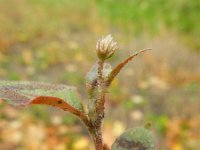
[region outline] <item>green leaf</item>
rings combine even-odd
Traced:
[[[9,102],[10,104],[22,106],[26,106],[32,104],[45,104],[60,108],[61,109],[71,111],[75,113],[74,111],[78,111],[76,110],[82,111],[83,109],[82,105],[79,99],[78,100],[77,92],[75,87],[68,86],[60,84],[56,85],[52,84],[35,82],[31,82],[6,81],[0,81],[0,98]]]
[[[138,150],[155,150],[155,141],[150,130],[147,129],[142,127],[138,127],[136,128],[132,128],[126,131],[119,137],[117,139],[113,145],[112,146],[111,150],[131,150],[129,149]]]

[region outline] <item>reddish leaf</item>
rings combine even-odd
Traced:
[[[74,114],[79,115],[80,113],[80,111],[70,105],[63,100],[59,98],[50,96],[41,96],[37,97],[31,100],[29,104],[41,104],[50,105],[54,107],[57,107],[65,111],[68,111]]]
[[[107,80],[106,81],[107,86],[109,86],[113,80],[118,74],[125,65],[134,58],[141,53],[147,51],[148,50],[152,50],[150,49],[145,49],[140,51],[139,51],[130,56],[116,66],[111,72],[108,76]]]
[[[68,86],[64,85],[56,85],[44,83],[32,82],[27,82],[7,81],[0,81],[0,96],[3,100],[7,100],[10,103],[14,105],[18,105],[25,106],[32,104],[44,104],[53,106],[64,110],[69,111],[75,114],[79,111],[80,113],[82,110],[82,105],[76,95],[76,89],[73,87]]]

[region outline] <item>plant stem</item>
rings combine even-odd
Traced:
[[[98,150],[103,150],[103,145],[102,132],[101,128],[102,120],[104,116],[104,108],[105,98],[105,94],[103,88],[103,81],[104,83],[103,76],[103,69],[104,61],[100,60],[99,59],[98,66],[98,76],[97,83],[98,95],[96,101],[96,111],[97,115],[95,120],[93,122],[93,128],[91,130],[93,140],[95,145],[95,149]]]
[[[92,88],[97,90],[97,92],[95,95],[94,93],[90,91],[88,92],[90,97],[90,98],[95,100],[95,112],[91,111],[93,112],[90,112],[89,111],[88,120],[83,120],[89,131],[92,137],[95,147],[96,150],[109,150],[108,146],[107,146],[103,144],[102,133],[102,121],[104,117],[104,113],[105,95],[105,82],[103,76],[103,70],[104,62],[103,60],[99,60],[98,63],[98,71],[97,84]],[[96,114],[94,115],[93,113],[94,113]]]
[[[100,128],[98,127],[96,128],[95,129],[95,133],[94,137],[95,143],[95,149],[98,150],[103,150],[103,144],[102,137],[101,126]]]
[[[98,78],[97,83],[98,81],[98,86],[101,86],[102,85],[103,77],[103,69],[104,61],[100,60],[98,62]]]
[[[97,117],[94,123],[95,135],[94,133],[95,142],[95,146],[96,150],[103,150],[103,145],[102,132],[101,128],[102,120],[104,116],[104,109],[105,95],[103,89],[103,69],[104,61],[99,60],[98,65],[98,77],[97,82],[98,94],[96,108]]]
[[[98,78],[97,82],[98,90],[97,105],[96,104],[97,116],[97,120],[102,120],[104,116],[104,112],[105,96],[105,89],[103,75],[103,69],[104,61],[99,60],[98,65]]]

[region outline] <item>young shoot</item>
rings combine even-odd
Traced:
[[[56,85],[47,83],[43,83],[23,81],[0,81],[0,98],[11,104],[18,106],[26,106],[38,104],[43,105],[47,105],[55,107],[67,112],[70,112],[81,120],[88,130],[96,150],[155,150],[155,142],[151,132],[148,128],[142,127],[132,128],[125,131],[122,135],[118,137],[114,143],[111,148],[106,144],[102,137],[102,123],[105,114],[105,110],[106,94],[108,89],[114,79],[125,66],[138,55],[152,49],[146,49],[137,51],[120,62],[119,64],[112,68],[110,64],[106,61],[112,57],[118,49],[118,44],[110,34],[98,40],[96,45],[97,63],[95,63],[91,69],[87,74],[86,79],[86,86],[88,94],[88,103],[87,107],[83,105],[77,94],[76,88],[72,86],[62,85]]]

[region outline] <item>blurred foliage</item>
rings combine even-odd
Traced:
[[[185,0],[178,0],[174,1],[170,0],[169,1],[163,0],[151,0],[147,1],[135,0],[134,1],[130,0],[125,1],[123,0],[114,1],[116,0],[98,0],[98,6],[103,16],[108,16],[112,23],[122,24],[126,26],[131,23],[134,27],[140,31],[137,32],[142,32],[144,29],[158,32],[162,24],[168,27],[171,27],[178,31],[185,33],[191,33],[197,36],[200,32],[199,22],[197,18],[200,14],[199,7],[200,9],[200,4],[198,0],[191,0],[193,1]]]
[[[85,84],[85,75],[90,69],[96,58],[95,53],[95,44],[97,39],[103,35],[110,33],[119,41],[120,50],[112,59],[112,66],[129,54],[131,50],[151,47],[154,51],[139,57],[124,70],[120,74],[119,78],[115,80],[109,91],[106,106],[106,120],[104,126],[104,137],[106,142],[110,145],[114,142],[115,138],[124,132],[125,128],[142,125],[147,121],[151,121],[161,150],[197,150],[200,146],[200,120],[199,110],[200,100],[200,56],[199,52],[200,48],[200,24],[199,20],[200,12],[200,0],[150,0],[146,1],[142,0],[72,0],[61,0],[57,1],[53,0],[21,0],[17,1],[9,0],[0,0],[0,79],[17,80],[34,80],[53,83],[62,83],[77,86],[81,94],[86,97]],[[0,149],[30,149],[34,150],[39,149],[44,150],[50,148],[60,150],[68,149],[85,150],[92,149],[86,130],[81,125],[76,118],[62,112],[42,106],[29,108],[19,111],[20,108],[14,108],[0,102]],[[82,101],[86,103],[86,98]]]

